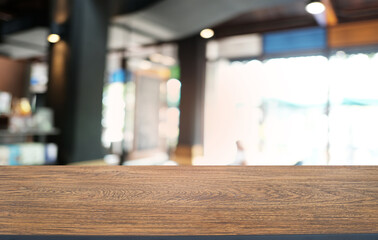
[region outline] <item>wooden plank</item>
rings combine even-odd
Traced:
[[[41,167],[0,167],[0,234],[25,235],[207,235],[321,234],[366,233],[378,233],[378,167],[202,167],[88,167],[66,166],[45,166]]]
[[[372,21],[358,22],[352,23],[340,24],[329,28],[328,33],[328,45],[335,48],[340,47],[362,46],[365,45],[378,45],[378,20]]]

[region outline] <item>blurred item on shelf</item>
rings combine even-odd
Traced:
[[[14,107],[13,109],[14,115],[25,116],[30,116],[32,112],[31,110],[31,106],[29,100],[26,98],[22,98],[20,99],[16,99],[14,102]]]
[[[1,92],[0,90],[0,129],[7,129],[9,125],[9,115],[11,112],[11,104],[12,96],[10,93],[6,92]]]
[[[15,113],[10,116],[7,124],[5,120],[0,121],[0,125],[8,124],[8,128],[4,127],[1,129],[7,129],[12,132],[28,132],[32,131],[47,132],[54,130],[53,113],[51,109],[43,107],[39,107],[34,114],[26,115],[26,111],[20,114],[19,109],[14,111]],[[1,124],[2,121],[5,124]]]
[[[6,92],[1,92],[0,90],[0,115],[9,115],[11,111],[11,107],[12,95],[10,93]]]
[[[33,116],[33,127],[41,131],[50,131],[54,129],[53,115],[53,111],[50,109],[45,107],[41,107],[39,108],[38,108]]]
[[[56,145],[51,143],[50,144],[34,143],[24,143],[22,144],[0,145],[0,165],[14,165],[12,166],[21,165],[48,165],[55,164],[57,160],[57,155],[58,149]]]
[[[13,132],[26,132],[27,130],[32,128],[33,124],[33,120],[31,116],[25,116],[15,115],[11,115],[9,121],[9,130]]]

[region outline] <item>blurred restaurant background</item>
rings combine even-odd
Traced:
[[[317,1],[295,0],[33,0],[0,0],[0,165],[195,165],[378,165],[378,0],[327,0]]]

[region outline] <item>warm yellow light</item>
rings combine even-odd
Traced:
[[[51,43],[56,43],[60,41],[60,36],[57,34],[50,34],[47,38],[47,40]]]
[[[22,98],[16,102],[15,106],[15,110],[14,110],[17,115],[25,116],[29,116],[31,113],[31,107],[28,99],[26,98]]]
[[[314,2],[310,2],[306,7],[306,11],[310,13],[311,14],[319,14],[325,11],[325,5],[319,1],[312,1]]]
[[[214,36],[214,31],[211,29],[204,29],[200,32],[200,36],[203,38],[208,39]]]

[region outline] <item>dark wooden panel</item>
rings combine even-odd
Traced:
[[[23,235],[37,234],[43,235],[226,235],[307,234],[378,233],[378,167],[191,167],[97,167],[46,166],[42,167],[0,167],[0,234]]]
[[[226,25],[221,25],[214,28],[215,35],[214,38],[221,38],[231,36],[247,34],[256,33],[263,33],[268,32],[285,30],[302,28],[318,26],[316,22],[312,16],[295,16],[297,17],[292,17],[281,19],[275,19],[267,21],[257,22],[248,22]]]
[[[378,20],[373,20],[375,21],[370,21],[351,23],[342,24],[334,26],[329,28],[328,35],[328,43],[330,47],[346,47],[357,46],[370,45],[374,45],[378,44]]]

